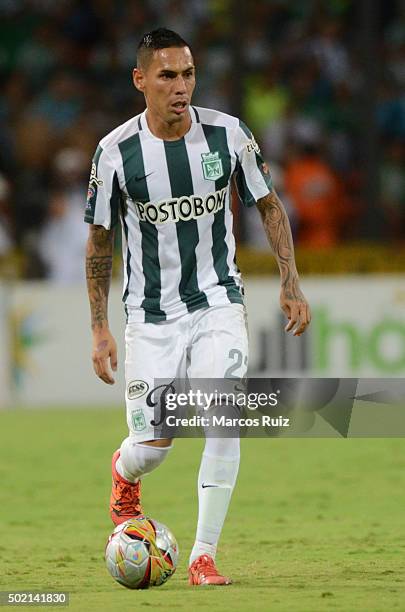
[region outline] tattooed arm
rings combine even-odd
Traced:
[[[108,321],[108,297],[111,279],[113,246],[114,242],[114,231],[105,229],[98,225],[90,225],[86,253],[86,276],[91,315],[91,324],[93,335],[93,351],[92,355],[93,367],[98,377],[108,384],[114,384],[114,379],[111,374],[108,363],[110,359],[111,370],[116,371],[117,367],[117,350],[115,341],[109,330]]]
[[[283,205],[273,189],[268,195],[258,200],[257,206],[262,218],[265,231],[279,266],[281,281],[280,305],[289,320],[285,330],[287,332],[293,329],[293,335],[299,336],[303,333],[310,322],[311,318],[309,306],[299,286],[299,279],[295,263],[294,250],[290,224]]]

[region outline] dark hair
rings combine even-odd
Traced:
[[[144,34],[137,48],[137,61],[138,67],[142,66],[143,68],[148,63],[152,56],[154,51],[161,49],[172,47],[182,48],[180,47],[189,47],[188,43],[179,35],[174,31],[164,28],[159,28]]]

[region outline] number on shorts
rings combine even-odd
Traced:
[[[247,366],[247,355],[243,360],[243,354],[241,350],[237,349],[230,349],[228,357],[233,360],[235,360],[235,363],[231,364],[228,368],[225,373],[224,378],[229,379],[238,379],[241,377],[234,374],[242,365],[244,363],[245,366]]]

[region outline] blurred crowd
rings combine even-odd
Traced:
[[[365,84],[358,39],[359,27],[355,0],[254,0],[244,0],[243,27],[237,21],[238,2],[222,0],[0,0],[0,71],[2,86],[0,105],[0,259],[15,251],[22,254],[22,274],[28,278],[49,278],[64,284],[83,279],[83,258],[87,229],[82,220],[91,157],[101,136],[144,109],[143,97],[132,88],[131,77],[138,41],[145,31],[161,25],[177,31],[190,43],[196,60],[198,83],[194,103],[240,115],[254,133],[271,168],[275,184],[289,212],[296,243],[312,248],[329,248],[346,241],[367,238],[363,232],[368,203],[364,196],[364,136],[359,128]],[[378,130],[378,161],[379,204],[384,230],[381,234],[386,241],[405,241],[405,2],[388,0],[382,4],[376,43],[378,56],[375,119]],[[263,231],[257,231],[260,216],[254,211],[239,210],[238,231],[240,241],[257,248],[267,248]]]

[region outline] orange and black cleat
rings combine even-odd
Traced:
[[[112,488],[110,500],[110,515],[113,522],[116,526],[124,522],[129,519],[143,514],[140,501],[140,494],[141,484],[139,479],[137,483],[132,483],[123,478],[116,470],[116,463],[120,455],[120,451],[118,450],[113,454],[112,461]]]
[[[232,584],[232,580],[225,576],[219,574],[215,566],[214,560],[208,555],[204,554],[199,556],[191,565],[189,568],[189,585],[227,585]]]

